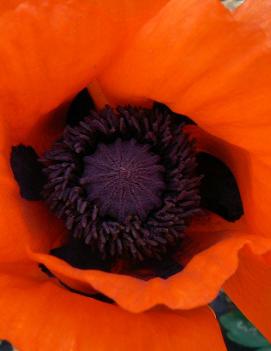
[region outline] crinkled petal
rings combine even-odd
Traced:
[[[194,308],[209,303],[216,295],[225,282],[236,270],[238,266],[238,253],[245,245],[249,245],[260,255],[271,249],[271,240],[260,239],[250,234],[251,228],[247,226],[246,218],[231,224],[215,216],[204,216],[192,224],[187,233],[188,237],[180,251],[180,261],[187,265],[183,271],[166,280],[156,278],[146,282],[133,277],[90,270],[84,271],[75,268],[53,256],[47,254],[46,247],[39,249],[29,242],[29,257],[38,263],[42,263],[46,266],[62,281],[75,288],[88,292],[94,288],[115,300],[122,307],[133,312],[140,312],[151,308],[156,305],[163,304],[173,309],[185,309]],[[246,168],[241,167],[242,154],[239,149],[217,138],[213,138],[196,127],[190,127],[186,130],[198,138],[198,148],[206,151],[215,150],[215,155],[227,161],[239,181],[241,176],[247,176]],[[241,186],[241,193],[245,195],[247,187],[247,182]],[[249,199],[249,195],[245,199],[246,204]]]
[[[174,312],[162,308],[139,314],[132,314],[118,307],[72,293],[39,276],[34,279],[29,273],[33,268],[22,265],[18,272],[11,275],[11,271],[1,272],[0,279],[1,294],[0,299],[1,312],[0,327],[0,334],[11,341],[19,350],[36,351],[45,351],[53,349],[59,351],[85,351],[94,350],[105,351],[110,350],[114,351],[141,350],[169,351],[174,350],[209,351],[211,345],[217,351],[226,351],[218,324],[213,313],[206,307],[184,312],[179,311]]]
[[[204,225],[200,224],[191,229],[190,238],[193,246],[188,248],[192,254],[189,259],[185,258],[187,264],[182,271],[167,279],[153,278],[148,281],[144,281],[131,276],[109,273],[93,270],[81,270],[73,268],[68,264],[57,258],[46,254],[30,252],[29,257],[38,263],[42,263],[63,281],[75,282],[75,284],[82,283],[87,287],[92,287],[116,301],[123,308],[132,312],[141,312],[161,304],[173,309],[189,309],[208,304],[215,298],[224,283],[236,270],[238,266],[238,253],[245,246],[249,246],[256,254],[261,255],[271,249],[271,240],[247,234],[234,229],[234,225],[229,226],[225,223],[223,227],[215,225],[212,232],[210,222],[208,226],[208,232],[206,232],[206,221]]]

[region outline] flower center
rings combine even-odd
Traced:
[[[47,177],[47,183],[44,187],[43,195],[52,210],[58,217],[63,219],[73,238],[78,239],[89,247],[90,253],[100,254],[102,258],[122,258],[134,260],[159,259],[173,248],[177,248],[184,235],[185,230],[191,216],[200,212],[199,186],[201,177],[196,176],[196,161],[194,144],[183,131],[181,126],[176,125],[173,116],[167,111],[151,110],[127,106],[114,110],[108,107],[98,113],[94,111],[76,127],[66,127],[62,138],[45,154],[43,159],[44,171]]]
[[[134,139],[124,141],[117,139],[113,144],[99,144],[95,153],[84,158],[85,167],[81,184],[85,184],[87,191],[87,197],[90,202],[96,203],[99,207],[101,216],[109,215],[123,222],[128,215],[136,215],[142,219],[146,218],[150,211],[161,206],[161,194],[165,187],[162,175],[164,168],[159,162],[160,160],[159,156],[151,153],[149,145],[141,145]]]

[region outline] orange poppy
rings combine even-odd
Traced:
[[[208,306],[222,288],[265,336],[271,340],[269,317],[271,310],[271,249],[269,211],[271,203],[270,174],[270,121],[271,99],[269,85],[271,79],[270,58],[270,27],[268,15],[271,5],[268,0],[255,1],[249,0],[234,13],[229,13],[218,1],[174,0],[137,1],[125,0],[103,1],[77,0],[61,1],[11,0],[0,5],[1,110],[1,228],[0,303],[2,310],[0,321],[0,332],[20,350],[34,351],[41,350],[137,350],[209,350],[211,345],[216,350],[226,350],[215,316]],[[186,130],[198,140],[198,148],[216,156],[228,165],[236,177],[243,202],[245,215],[238,221],[230,223],[212,214],[194,220],[187,232],[188,241],[181,258],[186,264],[183,270],[167,279],[153,278],[146,281],[132,276],[95,270],[81,270],[47,253],[61,242],[66,234],[63,226],[47,209],[43,203],[26,201],[21,198],[9,164],[11,147],[21,143],[33,146],[41,154],[58,138],[64,127],[64,116],[68,105],[75,93],[87,85],[97,106],[127,104],[150,106],[153,100],[163,102],[174,111],[191,117],[201,127],[187,126]],[[77,289],[89,292],[95,290],[114,300],[114,305],[72,293],[39,271],[38,264],[43,264],[63,282]]]

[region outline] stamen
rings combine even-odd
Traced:
[[[52,211],[60,218],[64,220],[73,237],[79,239],[89,246],[90,252],[99,252],[102,257],[123,258],[135,260],[144,260],[148,258],[162,258],[170,248],[179,244],[182,239],[190,217],[200,212],[199,206],[200,202],[199,187],[201,176],[195,176],[196,164],[194,144],[182,130],[182,125],[177,126],[169,111],[151,110],[129,107],[120,107],[116,110],[107,107],[99,113],[94,111],[77,126],[73,128],[67,126],[61,139],[47,152],[42,160],[45,167],[44,171],[48,180],[43,193]]]

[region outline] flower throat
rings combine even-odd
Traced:
[[[190,218],[200,211],[199,183],[202,177],[196,176],[196,162],[194,142],[182,130],[183,126],[176,124],[170,112],[154,109],[135,108],[130,106],[118,107],[115,111],[108,106],[99,113],[92,111],[78,126],[66,128],[62,136],[43,157],[42,161],[47,182],[43,190],[43,195],[52,211],[63,220],[72,237],[87,245],[92,253],[98,253],[103,258],[121,258],[137,261],[148,259],[160,259],[181,241]]]

